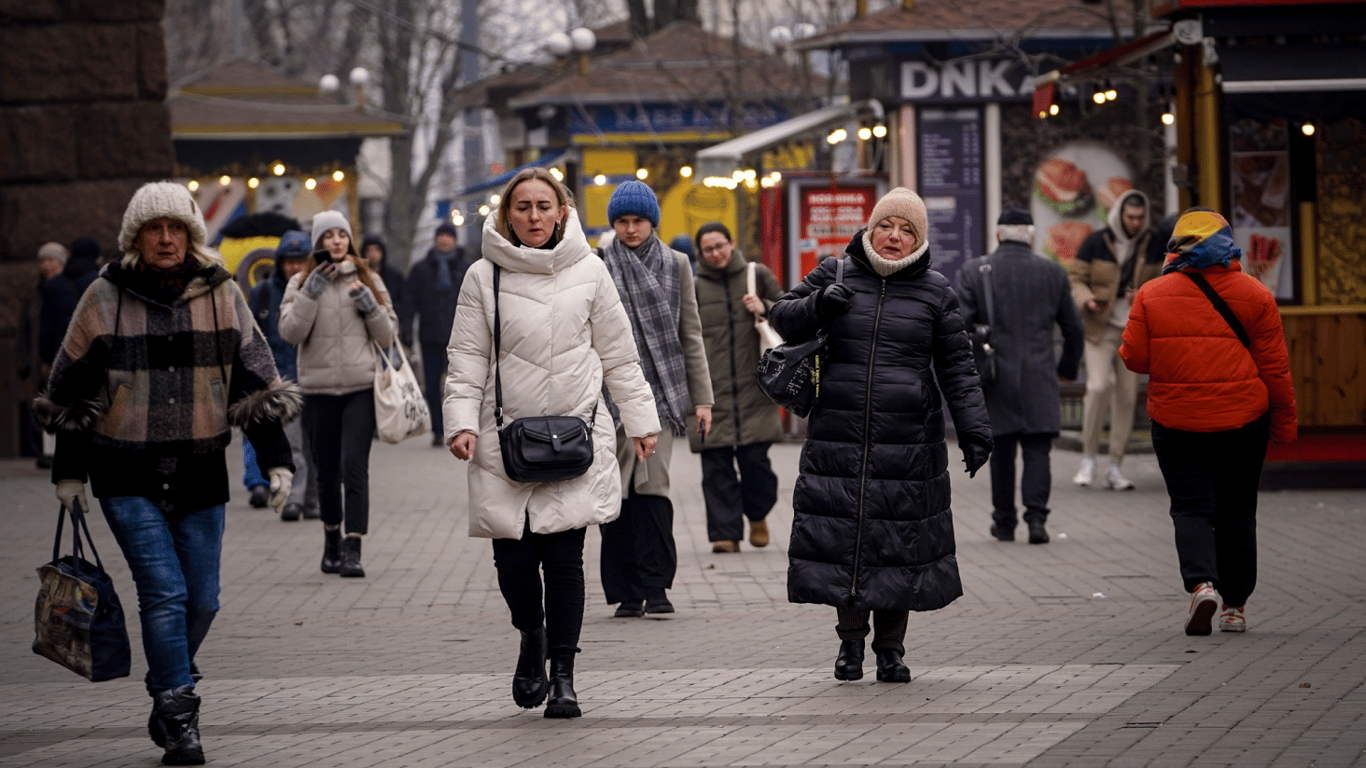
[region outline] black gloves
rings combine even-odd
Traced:
[[[817,295],[816,311],[824,319],[830,319],[848,312],[853,294],[852,290],[844,283],[833,283],[823,288]]]
[[[975,476],[975,472],[987,463],[991,452],[991,447],[970,439],[963,442],[960,447],[963,452],[966,469],[970,477]]]

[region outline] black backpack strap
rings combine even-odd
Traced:
[[[1202,274],[1190,272],[1183,272],[1193,281],[1207,297],[1233,330],[1244,347],[1250,349],[1251,344],[1249,335],[1242,324],[1234,314],[1227,304]]]
[[[992,267],[989,262],[985,262],[979,266],[979,271],[982,276],[987,315],[987,326],[994,328],[994,305],[991,276]]]

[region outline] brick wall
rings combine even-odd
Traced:
[[[114,249],[123,211],[134,190],[147,180],[170,177],[175,164],[166,105],[167,71],[163,29],[164,0],[0,0],[0,458],[17,455],[18,401],[31,395],[32,381],[18,381],[14,348],[21,310],[36,284],[36,250],[49,239],[68,244],[80,235],[93,235],[108,249]]]

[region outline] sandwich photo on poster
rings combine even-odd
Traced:
[[[1288,150],[1287,127],[1284,120],[1263,121],[1243,119],[1230,125],[1230,196],[1233,206],[1231,221],[1235,244],[1243,251],[1242,269],[1259,280],[1279,299],[1294,299],[1294,290],[1290,253],[1292,240],[1290,224],[1290,155]]]
[[[1133,189],[1132,172],[1118,154],[1108,146],[1094,142],[1078,141],[1062,145],[1047,156],[1035,171],[1032,188],[1031,211],[1043,254],[1065,264],[1075,258],[1082,241],[1094,230],[1105,226],[1112,206],[1124,192]]]

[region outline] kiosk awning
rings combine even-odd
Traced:
[[[761,129],[748,134],[698,151],[695,179],[719,176],[730,177],[734,171],[742,168],[746,156],[756,153],[810,131],[817,130],[842,122],[864,113],[869,113],[879,120],[883,118],[884,111],[880,102],[874,98],[863,101],[827,106]]]

